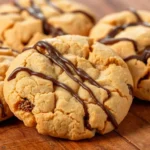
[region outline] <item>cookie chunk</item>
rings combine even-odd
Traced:
[[[12,50],[6,46],[1,43],[3,42],[0,42],[0,122],[5,120],[13,116],[12,115],[12,114],[8,106],[5,101],[3,93],[3,86],[6,72],[12,61],[17,54],[16,51]]]
[[[95,40],[105,44],[109,46],[123,58],[126,62],[128,66],[133,77],[134,83],[134,96],[142,100],[146,100],[150,101],[150,67],[149,69],[150,63],[150,23],[150,12],[146,11],[127,10],[129,11],[124,11],[122,12],[109,15],[101,19],[97,25],[95,26],[91,32],[90,37],[94,38]]]
[[[55,38],[37,42],[34,46],[29,48],[18,56],[16,58],[12,63],[7,72],[4,85],[4,95],[11,110],[19,119],[23,121],[26,126],[31,127],[36,127],[39,133],[72,140],[79,140],[93,137],[96,132],[103,134],[111,131],[116,127],[117,127],[127,114],[128,111],[132,102],[133,95],[132,94],[132,89],[133,83],[131,75],[125,62],[114,52],[109,48],[97,42],[95,42],[87,37],[66,35]]]
[[[70,0],[51,0],[53,1],[47,0],[16,0],[13,4],[8,4],[0,5],[0,40],[5,41],[3,42],[14,49],[17,49],[21,51],[24,47],[32,44],[38,41],[47,37],[54,37],[58,35],[71,34],[75,34],[87,36],[88,35],[90,30],[93,26],[95,21],[92,14],[89,10],[89,9],[82,5],[77,3]]]

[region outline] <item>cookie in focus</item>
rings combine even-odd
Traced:
[[[125,62],[114,52],[109,48],[87,37],[77,36],[70,36],[68,35],[37,42],[35,45],[16,57],[12,63],[7,73],[4,86],[4,95],[11,110],[19,119],[23,121],[26,126],[31,127],[36,127],[39,133],[46,135],[73,140],[79,140],[93,137],[96,133],[104,134],[109,132],[119,125],[127,114],[133,100],[132,89],[133,83],[131,75]]]

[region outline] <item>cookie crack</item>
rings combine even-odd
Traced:
[[[37,75],[38,76],[38,73],[28,69],[28,71],[27,71],[30,75]],[[44,79],[47,79],[50,80],[49,77],[43,74],[39,74],[39,76],[42,76]],[[85,80],[83,78],[82,81],[83,83],[85,83]],[[79,93],[79,89],[77,89],[77,93]],[[57,86],[58,84],[56,84],[56,82],[53,80]],[[73,73],[71,73],[73,75],[75,74],[74,72]],[[25,60],[26,63],[28,63],[26,62],[27,60]],[[64,63],[61,64],[64,65]],[[53,54],[54,52],[51,53]],[[42,42],[40,44],[42,44]],[[38,45],[36,45],[37,47]],[[54,55],[55,57],[56,55]],[[26,64],[24,64],[26,66]],[[87,104],[84,104],[87,105]],[[109,117],[109,114],[108,117]],[[60,57],[62,59],[62,58]],[[85,103],[85,102],[83,101]],[[97,103],[97,104],[99,104]],[[103,109],[103,107],[102,108]],[[106,114],[107,115],[107,113]],[[42,47],[43,48],[43,47]],[[52,55],[53,56],[53,55]],[[64,58],[63,58],[64,59]],[[54,61],[54,60],[53,61]],[[66,60],[67,61],[67,60]],[[66,67],[66,66],[65,66]],[[25,69],[25,68],[24,68]],[[28,71],[29,71],[29,72]],[[71,72],[71,71],[70,72]],[[120,92],[120,91],[119,91]],[[76,96],[77,97],[77,96]],[[94,98],[93,98],[94,99]],[[57,108],[56,108],[57,109]],[[105,110],[105,109],[104,109]],[[111,117],[110,118],[111,118]]]
[[[122,95],[121,91],[120,91],[117,89],[113,90],[111,90],[112,94],[114,91],[114,93],[118,93],[119,96],[128,100],[128,97],[124,95]]]
[[[97,132],[102,134],[105,130],[107,125],[108,120],[108,116],[106,120],[105,120],[103,129],[99,130],[99,129],[96,130]]]
[[[72,120],[74,120],[78,123],[80,122],[78,121],[74,118],[69,115],[76,113],[74,112],[76,111],[68,112],[67,113],[61,109],[56,108],[54,113],[56,113],[58,111],[64,114],[65,115],[69,116],[68,117],[72,118]]]
[[[71,124],[74,120],[76,125],[74,126],[74,124],[71,129],[72,130],[68,130],[69,128],[70,123],[68,126],[67,132],[68,133],[64,134],[69,136],[69,134],[73,132],[74,128],[77,128],[75,126],[77,126],[78,123],[78,125],[81,123],[74,118],[69,115],[74,112],[66,113],[61,109],[57,109],[54,114],[56,114],[57,111],[61,112],[62,114],[68,116],[70,120],[71,118],[71,121],[72,119]],[[60,135],[56,132],[58,131],[54,128],[54,129],[56,133],[56,134]],[[63,125],[63,120],[60,124],[60,127],[62,123]],[[77,134],[83,134],[81,133],[77,132],[79,133]],[[84,129],[86,129],[85,127]]]

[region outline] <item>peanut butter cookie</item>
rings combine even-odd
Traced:
[[[150,101],[150,66],[150,32],[150,12],[146,11],[137,11],[133,9],[130,10],[121,12],[106,16],[106,17],[102,18],[99,22],[93,29],[91,32],[90,37],[94,38],[95,40],[100,42],[109,46],[123,58],[126,62],[128,66],[133,77],[134,83],[134,95],[138,98],[142,100],[146,100]]]
[[[20,52],[26,46],[30,45],[38,41],[47,37],[54,37],[58,35],[71,34],[75,34],[87,36],[88,35],[90,30],[93,26],[95,21],[92,14],[89,10],[89,9],[82,5],[77,3],[70,0],[51,0],[53,1],[47,0],[16,0],[14,3],[1,5],[0,8],[0,40],[1,40],[7,45],[14,49],[18,49]]]
[[[12,115],[12,114],[8,106],[5,101],[3,93],[3,86],[6,72],[12,61],[17,54],[16,51],[12,50],[6,46],[1,43],[3,42],[0,42],[0,122],[5,120],[13,116]]]
[[[117,127],[127,114],[131,104],[133,96],[132,93],[132,89],[133,83],[131,75],[125,62],[114,52],[109,48],[97,42],[95,42],[87,37],[66,35],[51,39],[41,41],[37,42],[33,47],[26,48],[24,52],[17,56],[11,64],[6,76],[4,86],[4,92],[5,98],[11,110],[19,119],[23,121],[26,126],[31,127],[36,127],[39,133],[72,140],[79,140],[93,137],[96,132],[103,134],[111,131],[116,127]]]

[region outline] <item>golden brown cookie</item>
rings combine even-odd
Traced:
[[[93,137],[97,132],[102,134],[110,132],[116,127],[117,127],[127,114],[132,102],[132,89],[133,83],[131,75],[125,62],[114,52],[109,48],[97,42],[95,42],[87,37],[77,36],[70,36],[68,35],[37,42],[33,47],[31,47],[16,57],[16,58],[12,63],[7,73],[4,86],[4,94],[8,104],[12,111],[19,119],[23,121],[26,126],[31,127],[36,127],[39,133],[56,137],[74,140],[84,139]]]
[[[33,44],[39,40],[43,39],[47,37],[54,37],[58,35],[71,34],[85,35],[89,35],[89,30],[93,27],[95,19],[94,19],[92,14],[89,10],[88,8],[71,0],[51,0],[53,1],[47,0],[16,0],[14,3],[10,4],[5,4],[0,6],[0,40],[4,41],[5,44],[13,48],[13,49],[17,49],[21,51],[26,46]]]
[[[12,50],[6,46],[1,43],[3,42],[0,42],[0,122],[5,120],[13,116],[12,115],[12,114],[8,106],[5,101],[3,93],[3,87],[6,71],[7,71],[9,66],[14,58],[17,54],[14,50]]]
[[[140,99],[142,100],[146,100],[150,101],[150,66],[150,32],[150,12],[146,11],[136,11],[132,9],[130,10],[112,14],[105,17],[101,19],[97,25],[95,26],[91,32],[90,37],[94,38],[95,40],[105,44],[109,46],[123,58],[126,62],[130,70],[133,77],[134,83],[134,95]]]

